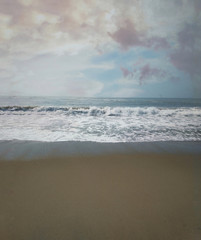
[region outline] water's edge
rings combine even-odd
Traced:
[[[201,155],[201,141],[189,142],[170,141],[162,142],[145,142],[123,143],[109,143],[87,142],[49,142],[29,141],[25,141],[13,140],[11,141],[0,141],[0,160],[28,160],[40,158],[51,157],[78,156],[88,155],[121,154],[148,153],[159,153],[182,154],[196,154]]]

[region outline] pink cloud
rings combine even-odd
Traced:
[[[160,69],[156,68],[151,68],[149,64],[147,64],[141,68],[140,71],[140,76],[139,81],[140,79],[140,84],[142,84],[145,80],[150,78],[151,77],[155,76],[156,77],[165,77],[166,73],[166,72]]]
[[[144,41],[144,45],[148,47],[152,47],[156,50],[162,49],[166,49],[170,47],[169,43],[168,42],[165,38],[159,37],[151,37],[153,38],[148,38],[148,39]]]
[[[0,5],[0,12],[1,12],[5,14],[10,14],[14,15],[19,13],[19,12],[22,8],[21,4],[17,1],[9,0],[1,0]]]
[[[143,45],[143,43],[141,39],[142,38],[142,34],[138,32],[135,28],[134,24],[128,19],[125,22],[124,26],[120,27],[116,32],[112,33],[108,33],[111,38],[118,43],[119,43],[124,50],[128,50],[131,47],[136,46]]]
[[[125,78],[128,77],[133,77],[133,72],[132,72],[127,69],[123,67],[119,68],[121,69],[122,73]]]
[[[182,71],[186,72],[193,76],[193,75],[197,74],[200,75],[201,73],[201,51],[199,47],[199,44],[196,44],[197,40],[201,38],[201,27],[195,24],[193,25],[186,25],[182,31],[178,33],[178,36],[179,48],[170,54],[170,60],[173,65],[178,69]]]
[[[196,96],[200,97],[201,87],[201,52],[199,42],[201,38],[201,28],[198,24],[194,23],[195,24],[186,24],[183,29],[183,30],[178,33],[178,39],[179,47],[173,51],[172,51],[170,55],[169,54],[170,61],[177,69],[186,73],[190,75],[193,85],[194,91]]]
[[[133,78],[134,80],[135,74],[136,73],[137,73],[136,77],[138,76],[139,83],[141,86],[144,82],[153,78],[164,79],[164,78],[169,80],[174,81],[174,82],[179,80],[179,78],[175,76],[173,76],[169,73],[166,71],[159,68],[153,67],[150,66],[150,64],[146,64],[138,69],[135,69],[131,71],[126,68],[122,67],[121,68],[122,73],[125,78]]]
[[[119,43],[123,50],[127,50],[132,47],[142,46],[150,48],[152,47],[156,50],[158,50],[162,48],[165,49],[169,47],[169,43],[168,42],[165,38],[159,37],[150,37],[152,38],[146,37],[146,36],[145,32],[141,32],[137,31],[134,25],[131,20],[127,19],[124,24],[124,26],[120,27],[116,32],[112,33],[108,33],[111,38],[118,43]]]
[[[178,41],[180,45],[180,48],[187,49],[185,48],[192,49],[195,47],[196,39],[200,39],[201,37],[201,27],[196,24],[186,24],[182,31],[181,30],[178,34]]]
[[[193,51],[193,52],[188,50],[178,49],[170,55],[170,60],[173,65],[178,69],[185,72],[189,73],[190,75],[199,74],[197,75],[201,74],[201,51]]]

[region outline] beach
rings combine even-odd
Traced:
[[[169,1],[131,0],[126,1],[78,0],[0,0],[0,196],[0,240],[201,240],[201,4],[201,0],[173,0]]]
[[[1,239],[11,240],[32,239],[54,240],[59,239],[111,239],[133,239],[137,240],[152,239],[190,240],[194,239],[198,240],[200,236],[201,188],[200,182],[201,156],[199,142],[184,143],[178,142],[151,143],[113,144],[67,142],[59,143],[49,143],[10,141],[1,141],[0,146],[0,231]]]

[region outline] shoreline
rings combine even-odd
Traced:
[[[111,143],[89,142],[64,142],[50,142],[28,141],[13,140],[9,141],[4,141],[0,140],[0,160],[10,160],[25,159],[29,160],[34,159],[52,157],[84,156],[92,156],[110,154],[140,154],[144,153],[148,154],[153,153],[160,154],[164,153],[169,154],[190,154],[201,155],[201,141],[192,141],[180,142],[176,141],[152,142],[133,142]]]

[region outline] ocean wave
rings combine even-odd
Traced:
[[[42,107],[34,106],[4,106],[0,107],[0,114],[13,114],[34,113],[42,114],[47,113],[55,113],[76,116],[74,115],[91,116],[97,117],[100,116],[118,117],[116,116],[123,117],[129,117],[141,115],[159,115],[172,116],[176,114],[186,116],[201,116],[201,108],[196,107],[188,108],[168,108],[146,107],[66,107],[44,106],[40,106]]]
[[[50,141],[87,141],[110,142],[125,142],[148,141],[192,141],[201,140],[201,107],[196,107],[164,108],[158,107],[84,107],[80,107],[34,106],[6,106],[0,108],[0,140],[10,140],[14,139],[25,140]]]
[[[0,109],[0,111],[4,112],[9,111],[13,112],[14,111],[31,111],[37,107],[33,106],[23,106],[25,107],[21,106],[1,106]]]

